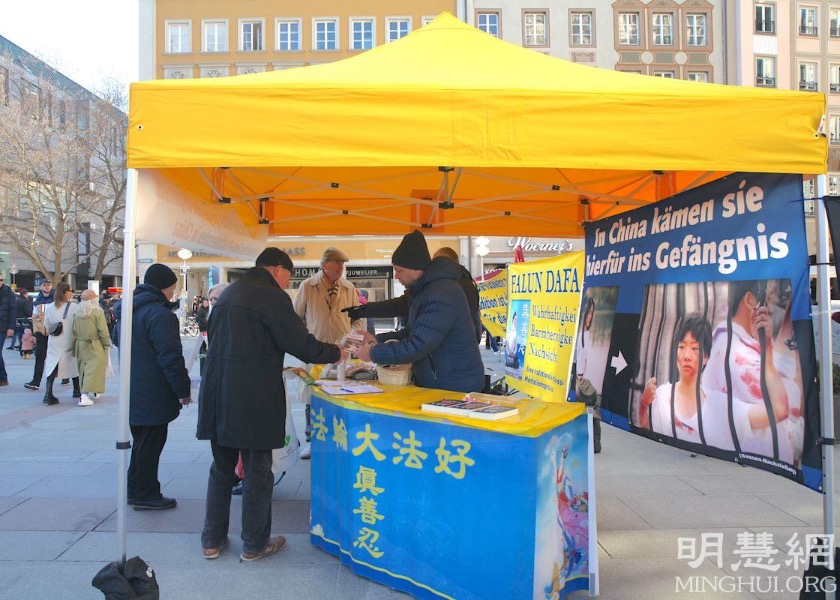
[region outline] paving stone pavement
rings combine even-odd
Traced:
[[[601,598],[620,600],[662,599],[687,597],[780,599],[798,597],[784,586],[787,579],[802,572],[783,564],[790,536],[821,532],[822,496],[776,476],[674,449],[604,426],[602,453],[595,458]],[[26,391],[22,384],[31,379],[34,362],[3,349],[11,386],[0,388],[0,599],[96,599],[104,596],[90,584],[93,576],[105,563],[117,559],[116,518],[117,454],[114,448],[117,429],[117,379],[108,379],[108,393],[92,407],[78,407],[71,401],[71,387],[55,386],[60,405],[48,407],[41,403],[43,392]],[[163,599],[185,600],[227,597],[289,599],[388,599],[408,596],[361,578],[309,543],[308,524],[310,482],[309,463],[301,460],[274,490],[274,532],[286,535],[290,543],[284,553],[258,562],[240,564],[238,502],[233,503],[231,546],[217,561],[204,561],[200,546],[206,479],[211,459],[208,442],[195,440],[196,408],[191,405],[172,425],[159,470],[164,494],[179,499],[176,510],[159,512],[127,512],[128,556],[139,555],[155,568]],[[771,532],[781,566],[778,572],[735,567],[738,534]],[[765,577],[761,590],[770,585],[770,576],[777,577],[777,591],[676,592],[676,577],[704,576],[710,579],[739,575]],[[678,558],[678,538],[698,539],[703,532],[724,534],[723,565],[708,557],[695,568]],[[496,378],[504,372],[499,357],[482,348],[486,369]],[[299,433],[303,431],[303,405],[294,404],[293,413]],[[585,592],[570,595],[576,600],[586,598]]]

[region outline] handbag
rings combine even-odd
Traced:
[[[63,320],[66,319],[70,304],[69,301],[66,306],[65,310],[63,314],[62,320],[52,325],[49,331],[49,335],[54,336],[58,336],[62,334],[63,330]]]

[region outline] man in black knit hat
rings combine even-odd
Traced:
[[[159,459],[167,439],[168,424],[178,416],[182,407],[191,404],[189,375],[185,366],[177,316],[172,311],[178,305],[172,301],[178,279],[171,268],[155,262],[146,271],[143,284],[136,287],[133,299],[130,408],[129,420],[133,441],[128,477],[128,500],[135,510],[162,510],[174,508],[177,503],[175,499],[162,497],[158,475]]]
[[[410,291],[407,327],[399,331],[373,336],[365,332],[367,341],[380,342],[395,338],[399,343],[368,345],[362,347],[357,353],[358,358],[380,364],[412,364],[415,382],[417,386],[463,392],[480,392],[484,385],[484,368],[476,340],[476,336],[467,299],[458,281],[461,276],[460,264],[443,255],[432,260],[422,232],[415,231],[405,236],[393,254],[394,276]]]

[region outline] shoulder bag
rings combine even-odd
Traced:
[[[63,314],[62,320],[52,325],[49,331],[49,335],[54,336],[58,336],[62,334],[63,330],[63,320],[66,319],[70,304],[68,301]]]

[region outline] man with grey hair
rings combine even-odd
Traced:
[[[366,323],[364,319],[353,321],[343,309],[360,306],[359,297],[355,287],[343,277],[345,264],[349,259],[345,253],[334,247],[327,247],[320,261],[321,271],[302,282],[293,303],[295,311],[315,338],[324,343],[339,343],[345,335],[355,328],[366,330]],[[309,398],[308,392],[306,398],[306,439],[308,443],[311,439],[311,424]],[[301,458],[310,459],[308,445],[301,454]]]

